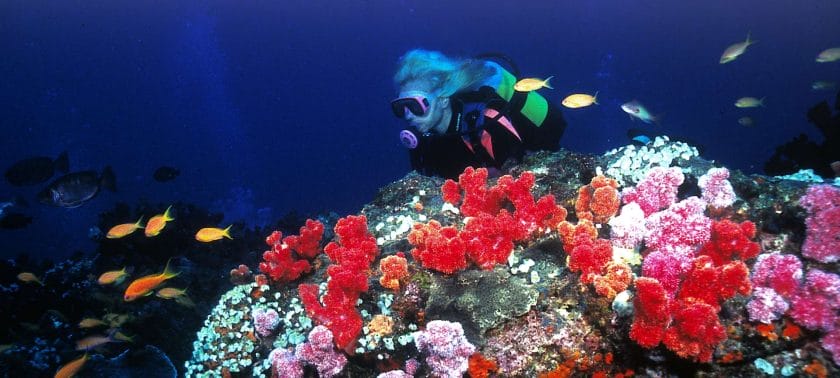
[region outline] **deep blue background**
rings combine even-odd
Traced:
[[[0,231],[2,257],[25,253],[40,257],[66,255],[79,248],[90,250],[93,244],[85,239],[98,214],[118,201],[165,203],[187,200],[253,223],[276,219],[288,211],[334,210],[342,215],[356,212],[385,184],[402,176],[409,170],[405,154],[396,137],[401,124],[391,114],[387,104],[395,94],[391,78],[399,55],[418,46],[464,57],[493,50],[511,55],[526,76],[553,76],[554,90],[542,92],[556,103],[571,92],[599,92],[600,106],[564,112],[569,124],[562,146],[595,154],[627,143],[625,131],[632,127],[692,139],[706,146],[705,157],[748,172],[758,172],[775,147],[803,131],[818,139],[818,133],[805,120],[805,110],[834,93],[809,91],[813,80],[840,80],[840,63],[818,64],[813,61],[819,50],[840,45],[840,2],[835,0],[783,1],[525,1],[316,1],[6,1],[0,2],[0,141],[0,168],[4,169],[21,158],[69,151],[72,170],[98,169],[111,164],[118,177],[119,193],[106,193],[77,209],[46,208],[32,199],[40,187],[16,188],[0,183],[0,200],[19,194],[33,202],[25,211],[36,218],[27,230]],[[658,127],[631,122],[618,105],[635,98],[663,117]],[[749,30],[758,42],[736,61],[722,66],[717,61],[726,46],[744,40]],[[181,177],[170,183],[153,182],[151,172],[164,163],[182,169]],[[740,110],[732,105],[739,96],[767,97],[765,108]],[[742,128],[735,120],[747,114],[756,119],[756,128]]]

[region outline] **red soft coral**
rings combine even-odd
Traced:
[[[717,311],[714,307],[703,302],[693,302],[684,301],[673,304],[672,319],[672,324],[665,333],[663,341],[666,347],[684,358],[691,358],[700,362],[710,362],[714,350],[717,345],[726,339],[725,329],[721,324],[717,315]]]
[[[640,277],[635,280],[634,284],[636,288],[636,295],[634,299],[634,319],[630,331],[630,338],[637,342],[641,347],[650,348],[657,346],[662,340],[670,321],[669,305],[670,303],[665,290],[659,282],[655,279],[647,277]]]
[[[406,259],[401,251],[395,255],[388,256],[380,260],[379,269],[382,275],[379,281],[382,286],[394,290],[400,290],[400,281],[409,276],[407,259]]]
[[[466,245],[458,235],[458,231],[454,226],[442,227],[439,222],[433,220],[426,224],[415,224],[413,229],[408,236],[408,242],[415,246],[411,253],[415,260],[419,261],[424,268],[436,270],[448,274],[467,268]]]
[[[573,272],[581,272],[581,283],[592,283],[595,277],[602,274],[608,262],[610,262],[612,257],[612,247],[608,240],[600,239],[592,239],[586,234],[579,234],[575,240],[575,246],[569,257],[568,267]]]
[[[590,184],[582,186],[578,192],[578,196],[575,207],[578,218],[591,220],[596,223],[604,223],[617,213],[620,205],[619,193],[617,192],[618,184],[614,179],[608,178],[602,175],[599,175],[592,178]]]
[[[521,239],[526,230],[506,211],[502,210],[498,215],[494,216],[484,214],[471,218],[459,235],[465,244],[467,253],[471,260],[478,265],[481,269],[490,270],[497,264],[505,264],[514,247],[514,241]]]
[[[755,224],[749,221],[738,224],[727,220],[717,221],[712,223],[710,240],[702,246],[699,252],[700,255],[707,255],[711,257],[715,265],[721,265],[733,260],[742,260],[742,261],[756,257],[760,251],[760,245],[756,242],[752,242],[750,239],[754,238],[756,231]]]

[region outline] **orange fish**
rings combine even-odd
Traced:
[[[41,285],[41,286],[45,286],[43,282],[34,274],[30,272],[23,272],[19,274],[18,273],[17,278],[21,281],[27,283],[37,283]]]
[[[232,226],[231,225],[224,229],[222,229],[213,227],[203,228],[198,231],[195,236],[195,239],[201,242],[210,242],[222,239],[224,237],[229,239],[233,239],[229,232]]]
[[[124,269],[119,270],[109,271],[102,274],[100,276],[98,279],[98,283],[101,285],[108,285],[112,284],[119,285],[125,278],[127,276],[126,267],[122,268]]]
[[[136,223],[126,223],[117,225],[112,227],[108,232],[106,236],[109,239],[115,239],[124,237],[131,234],[138,229],[144,228],[141,224],[143,216],[141,216]]]
[[[146,296],[151,294],[153,290],[167,280],[177,276],[180,272],[173,272],[169,270],[169,261],[168,261],[162,273],[158,274],[148,275],[137,279],[130,283],[124,294],[124,300],[128,302],[136,299],[142,296]]]
[[[171,206],[169,206],[163,214],[156,215],[149,219],[145,227],[145,236],[150,237],[156,236],[162,231],[166,224],[166,222],[174,220],[170,214]]]
[[[54,377],[57,378],[68,378],[72,377],[78,373],[82,368],[85,363],[88,359],[88,355],[84,354],[83,356],[76,359],[66,364],[59,369],[56,373]]]

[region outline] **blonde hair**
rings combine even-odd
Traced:
[[[496,70],[491,66],[487,65],[486,61],[478,59],[468,59],[450,58],[439,52],[421,49],[415,49],[409,51],[400,58],[394,81],[399,88],[411,82],[425,81],[437,97],[448,97],[459,92],[476,90],[495,74]]]

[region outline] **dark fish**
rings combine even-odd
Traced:
[[[6,180],[13,185],[20,186],[34,185],[44,182],[53,176],[56,171],[63,173],[67,173],[69,168],[68,156],[66,151],[62,153],[54,160],[50,157],[34,157],[21,160],[17,162],[7,169],[5,173]]]
[[[161,166],[154,172],[153,176],[156,181],[160,182],[164,182],[172,180],[176,178],[181,172],[177,169],[172,167],[166,166]]]
[[[74,172],[60,177],[55,180],[47,187],[38,194],[39,201],[45,204],[61,207],[70,208],[78,207],[98,194],[103,187],[112,191],[116,191],[115,177],[113,172],[110,167],[106,167],[103,171],[101,175],[94,171],[88,171]]]
[[[32,219],[31,217],[15,212],[10,213],[4,213],[0,219],[0,228],[5,229],[21,229],[27,227],[31,223]]]

